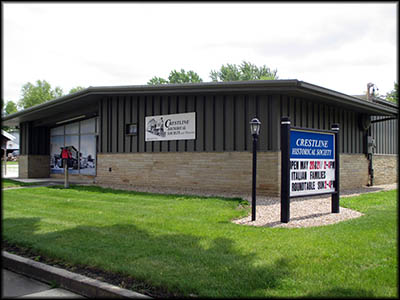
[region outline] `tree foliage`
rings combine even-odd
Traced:
[[[63,92],[60,87],[56,87],[52,89],[50,84],[46,81],[37,80],[35,85],[29,82],[23,85],[21,92],[22,96],[18,103],[19,108],[25,109],[45,102],[62,96]]]
[[[394,85],[394,89],[390,92],[387,93],[385,99],[392,102],[397,103],[398,103],[398,83],[395,82]]]
[[[222,65],[219,71],[212,70],[210,73],[211,80],[215,82],[222,81],[224,82],[229,81],[234,81],[257,80],[274,80],[278,79],[277,70],[272,70],[265,65],[258,67],[256,65],[249,62],[243,61],[240,65],[232,64]]]
[[[260,80],[274,80],[278,79],[277,70],[272,70],[265,65],[261,66],[257,66],[249,62],[243,61],[240,65],[230,64],[222,65],[219,70],[212,70],[210,73],[210,79],[215,82],[224,81],[222,82],[231,81]],[[160,84],[177,83],[192,83],[203,82],[199,75],[193,71],[186,72],[183,68],[179,71],[174,70],[170,72],[168,80],[156,76],[151,79],[147,84],[152,85]]]
[[[166,80],[160,77],[154,76],[154,77],[150,79],[150,81],[146,84],[151,85],[168,84],[168,80]]]
[[[7,101],[4,108],[4,115],[7,115],[15,113],[18,111],[16,103],[12,101]]]
[[[1,114],[2,116],[6,116],[13,113],[17,112],[17,105],[12,101],[7,101],[5,104],[3,99],[1,99]],[[2,126],[2,129],[8,132],[11,128],[7,126]]]
[[[183,69],[179,71],[175,70],[171,71],[168,77],[168,80],[165,79],[160,77],[153,77],[147,84],[151,85],[164,84],[171,84],[192,83],[196,83],[201,82],[203,81],[197,73],[191,70],[187,72]]]
[[[84,87],[78,86],[76,87],[75,87],[71,89],[70,90],[68,94],[71,94],[85,89]]]
[[[182,70],[179,72],[175,70],[171,71],[171,72],[168,78],[170,83],[198,83],[203,81],[197,73],[191,70],[186,73],[184,69],[180,69]]]

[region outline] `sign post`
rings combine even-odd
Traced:
[[[64,172],[65,176],[64,181],[64,188],[68,188],[69,187],[68,176],[68,172],[67,159],[63,159],[64,161]]]
[[[290,163],[289,165],[290,157],[290,129],[291,125],[289,117],[282,117],[281,122],[281,222],[288,223],[290,218],[290,191],[289,187],[290,183]]]
[[[4,150],[4,175],[7,175],[7,158],[6,153],[7,147],[5,147]]]
[[[281,222],[288,223],[290,219],[290,198],[319,195],[324,194],[332,194],[331,207],[332,213],[339,213],[339,152],[339,124],[332,124],[332,130],[318,130],[306,128],[295,127],[291,127],[289,118],[284,116],[281,120]]]
[[[340,170],[339,141],[339,124],[335,123],[336,124],[332,124],[331,129],[333,131],[335,131],[335,176],[334,187],[336,192],[332,194],[331,199],[331,212],[334,213],[339,213],[339,208],[340,188],[339,184],[340,180],[340,175],[339,168]]]
[[[62,148],[62,155],[64,170],[64,188],[69,188],[68,173],[68,159],[70,159],[71,155],[67,147],[63,147],[65,148]]]

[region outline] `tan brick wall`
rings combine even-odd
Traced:
[[[100,184],[113,185],[118,187],[129,186],[153,186],[226,192],[230,191],[251,193],[252,179],[252,152],[197,152],[170,153],[132,153],[110,154],[98,154],[98,161],[96,182]],[[264,195],[272,195],[276,196],[280,194],[280,169],[281,157],[280,152],[257,152],[257,194]],[[368,160],[364,154],[341,154],[340,158],[341,168],[341,190],[365,186],[368,182]],[[113,169],[109,173],[109,168]]]
[[[175,188],[229,192],[233,191],[250,193],[252,184],[252,152],[188,152],[180,153],[170,152],[168,153],[132,153],[110,154],[98,154],[98,159],[96,183],[120,186],[161,186]],[[257,194],[264,195],[280,195],[280,152],[257,152]],[[341,154],[341,189],[343,190],[368,185],[368,160],[364,154]],[[19,159],[19,178],[49,177],[49,155],[21,155]],[[375,177],[374,184],[379,184],[397,182],[397,155],[374,155],[374,160]],[[92,180],[91,176],[76,176],[80,179]],[[51,177],[60,178],[64,175],[56,175],[52,174]],[[109,173],[109,168],[113,169]]]
[[[360,187],[368,185],[368,160],[364,154],[340,154],[340,189],[342,190]]]
[[[398,182],[398,155],[384,155],[374,154],[372,159],[374,172],[374,185],[394,183]]]
[[[109,184],[117,186],[125,185],[138,186],[153,186],[201,190],[228,192],[232,191],[239,192],[251,192],[252,182],[252,152],[193,152],[175,153],[132,153],[110,154],[98,154],[98,161],[96,182],[100,184]],[[257,157],[257,194],[267,194],[278,195],[280,188],[280,152],[258,152]],[[113,169],[109,173],[109,168]]]
[[[49,177],[50,171],[50,155],[20,155],[19,160],[19,178],[45,178]]]
[[[28,156],[26,155],[20,155],[18,159],[18,177],[21,178],[28,178]]]
[[[50,156],[48,155],[29,155],[29,177],[34,178],[48,178],[50,174]]]

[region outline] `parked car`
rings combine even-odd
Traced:
[[[7,160],[10,161],[17,161],[17,160],[19,156],[19,150],[16,150],[12,151],[12,152],[8,154]]]

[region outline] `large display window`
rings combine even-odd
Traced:
[[[96,117],[78,122],[76,122],[50,129],[50,148],[51,152],[50,167],[51,173],[56,174],[60,174],[64,173],[63,164],[61,157],[61,151],[63,146],[73,146],[73,149],[76,149],[73,154],[73,158],[68,161],[68,172],[71,174],[96,175],[96,144],[97,126]]]

